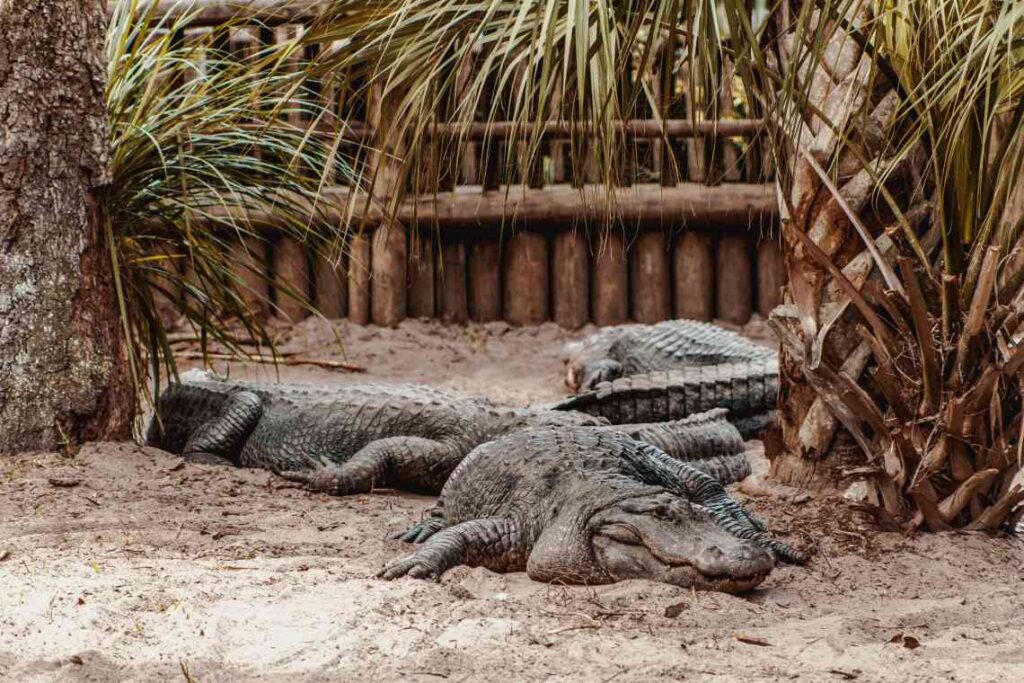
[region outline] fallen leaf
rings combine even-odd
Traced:
[[[69,661],[74,664],[79,665],[83,665],[83,659],[78,655],[73,655],[69,657]]]
[[[858,678],[861,672],[858,670],[848,671],[836,668],[831,668],[833,669],[829,669],[829,673],[835,674],[847,680],[853,680]]]
[[[48,478],[48,482],[51,486],[63,488],[71,488],[79,486],[82,482],[80,480],[71,478],[55,478]]]
[[[906,636],[903,641],[904,647],[908,649],[915,649],[920,646],[920,642],[917,638],[910,636]]]

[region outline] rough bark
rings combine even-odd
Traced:
[[[105,8],[100,2],[26,0],[0,3],[0,452],[46,449],[90,439],[127,437],[134,405],[123,349],[99,193],[107,178],[108,148],[104,94],[106,72],[103,55]]]

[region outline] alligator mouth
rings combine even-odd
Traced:
[[[770,570],[756,573],[748,577],[718,576],[708,576],[697,572],[699,578],[691,583],[694,589],[730,593],[741,593],[749,591],[755,588],[763,582],[769,574]]]

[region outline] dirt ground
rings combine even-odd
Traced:
[[[419,517],[432,499],[389,492],[338,499],[288,488],[266,472],[187,465],[160,451],[128,444],[92,444],[76,455],[36,454],[0,462],[0,681],[239,681],[646,681],[1001,681],[1024,680],[1024,557],[1019,540],[970,534],[909,537],[877,531],[839,499],[746,499],[783,536],[817,552],[807,568],[780,567],[755,591],[742,597],[692,592],[644,580],[593,588],[547,586],[521,575],[459,567],[436,584],[407,579],[388,584],[373,577],[384,562],[408,551],[385,536]],[[525,331],[496,324],[456,329],[409,320],[396,330],[342,326],[349,360],[369,368],[365,376],[340,374],[313,367],[284,369],[285,379],[342,382],[370,379],[420,381],[518,403],[550,401],[562,394],[560,347],[570,336],[551,325]],[[340,358],[326,323],[311,320],[293,330],[283,346],[311,356]],[[231,375],[273,377],[273,370],[232,365]]]

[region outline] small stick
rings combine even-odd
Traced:
[[[174,353],[175,357],[187,360],[201,360],[205,359],[247,362],[251,363],[292,366],[297,365],[312,365],[330,369],[338,369],[358,373],[366,372],[365,367],[341,361],[297,356],[289,356],[275,359],[261,356],[240,357],[224,353],[205,353],[194,351],[181,351]]]
[[[741,634],[735,636],[737,641],[748,644],[764,647],[771,646],[771,643],[764,639],[759,637],[749,636]]]

